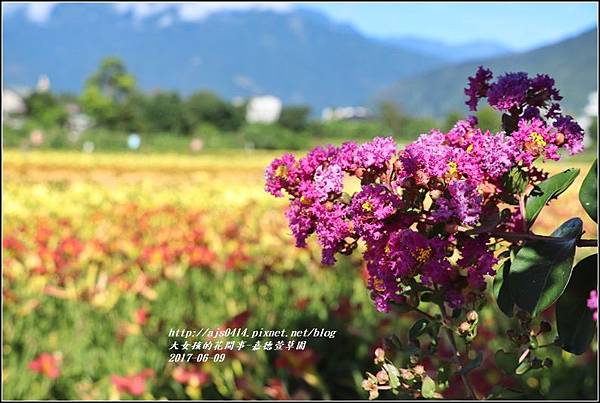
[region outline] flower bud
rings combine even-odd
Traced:
[[[467,321],[471,323],[475,323],[478,319],[478,315],[476,311],[472,310],[466,314],[466,317]]]
[[[441,190],[437,189],[434,189],[430,191],[429,194],[432,200],[436,200],[440,198],[441,197],[443,193]]]
[[[385,352],[382,348],[378,347],[375,351],[375,357],[374,362],[375,364],[382,363],[385,361]]]
[[[376,377],[378,381],[379,384],[385,384],[389,381],[389,377],[386,371],[384,370],[380,370],[376,375]]]
[[[563,145],[565,141],[565,137],[564,133],[560,132],[556,134],[555,145],[559,146],[559,147]]]
[[[414,379],[414,374],[410,371],[404,368],[400,368],[399,370],[402,378],[408,381]]]
[[[421,376],[425,373],[425,369],[423,365],[416,365],[413,369],[414,373],[419,376]]]
[[[469,332],[471,325],[467,322],[463,322],[459,325],[458,330],[461,335],[463,335]]]

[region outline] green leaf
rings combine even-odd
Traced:
[[[504,263],[497,271],[496,275],[493,281],[493,293],[498,306],[505,315],[512,318],[514,307],[514,303],[509,286],[509,277],[511,262],[510,258],[504,262]]]
[[[531,241],[523,246],[517,253],[511,264],[509,273],[511,298],[517,306],[535,316],[546,309],[558,299],[565,289],[571,275],[572,267],[577,241],[582,233],[583,224],[580,218],[572,218],[564,223],[550,235],[561,240],[541,240]]]
[[[521,194],[525,189],[528,182],[527,176],[523,170],[514,166],[509,172],[505,173],[502,179],[503,188],[508,191],[504,192],[503,193],[502,199],[509,204],[519,204],[518,199],[517,199],[511,195],[517,194]]]
[[[556,317],[559,343],[563,349],[574,354],[582,354],[587,350],[594,336],[596,328],[596,323],[593,318],[593,311],[587,307],[587,301],[591,290],[595,289],[597,282],[597,276],[598,266],[597,264],[598,254],[586,257],[575,266],[570,280],[565,291],[558,301],[556,307]]]
[[[424,333],[427,328],[429,321],[426,319],[418,319],[413,325],[409,331],[409,340],[413,341],[415,340]]]
[[[394,389],[398,387],[400,385],[400,381],[399,380],[400,374],[398,370],[394,365],[388,364],[387,363],[383,365],[383,367],[387,373],[388,374],[390,386]]]
[[[498,350],[495,354],[495,360],[497,367],[507,374],[513,374],[518,366],[518,357],[516,353],[505,352],[502,350]]]
[[[545,180],[535,187],[529,195],[526,204],[526,219],[530,227],[531,226],[545,205],[552,199],[557,197],[567,189],[574,181],[579,174],[580,170],[572,168],[555,175]]]
[[[597,158],[593,164],[585,178],[580,189],[579,195],[579,199],[583,207],[589,216],[597,223],[597,199],[598,201],[597,192]]]
[[[482,362],[483,354],[481,351],[478,351],[476,357],[472,360],[469,361],[461,370],[456,373],[459,375],[463,375],[468,373],[474,369],[478,368]]]
[[[427,399],[430,399],[435,397],[435,392],[436,386],[434,380],[428,376],[424,376],[422,383],[421,392],[422,396]]]

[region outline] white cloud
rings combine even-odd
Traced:
[[[240,11],[253,9],[283,12],[290,10],[292,7],[291,3],[275,2],[271,3],[267,2],[210,2],[188,3],[139,3],[117,3],[112,5],[116,11],[122,14],[130,13],[137,22],[149,17],[162,13],[168,10],[173,10],[179,19],[186,21],[199,21],[217,12],[231,10],[240,10]],[[9,15],[18,10],[24,10],[28,18],[33,22],[41,24],[45,23],[51,16],[52,11],[57,4],[56,2],[50,2],[46,3],[2,3],[2,10]],[[174,18],[165,15],[161,17],[158,23],[159,27],[165,27],[172,24]]]
[[[176,5],[179,18],[185,21],[199,21],[216,12],[234,10],[248,10],[252,9],[267,10],[282,12],[287,11],[291,8],[291,4],[287,3],[277,3],[256,2],[252,3],[244,2],[208,2],[204,3],[185,3]]]
[[[173,16],[166,14],[161,17],[157,23],[158,27],[163,28],[172,25],[173,21]]]
[[[34,22],[41,24],[45,23],[50,17],[52,11],[57,4],[56,2],[47,2],[45,3],[2,3],[2,9],[3,13],[5,12],[9,15],[19,10],[25,10],[26,15],[28,19]]]

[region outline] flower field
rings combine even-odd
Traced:
[[[399,315],[376,312],[365,285],[366,273],[359,255],[343,256],[333,267],[323,267],[319,249],[313,239],[304,250],[296,248],[284,215],[285,203],[264,192],[264,169],[278,153],[232,152],[197,156],[71,153],[7,151],[4,156],[3,209],[3,386],[5,399],[106,399],[110,398],[183,399],[365,399],[368,395],[361,386],[364,372],[374,368],[373,353],[392,332],[402,337],[414,321],[413,314]],[[308,338],[305,350],[228,350],[224,361],[195,364],[169,362],[170,328],[209,328],[287,329],[294,330],[321,328],[336,331],[335,338]],[[522,378],[523,385],[532,395],[559,398],[596,396],[596,352],[577,356],[557,350],[548,352],[555,365],[546,371],[532,371]],[[533,230],[539,234],[548,234],[560,223],[574,216],[584,217],[585,237],[596,238],[596,224],[588,218],[577,200],[577,190],[591,164],[584,156],[545,165],[551,174],[573,167],[582,170],[572,187],[544,210]],[[493,305],[481,313],[481,329],[473,344],[484,352],[482,365],[471,374],[480,395],[488,395],[495,385],[512,382],[495,366],[494,351],[503,346],[493,336],[508,326],[508,320]],[[452,397],[456,390],[448,389],[443,397]],[[566,370],[579,376],[560,377]],[[551,342],[556,329],[546,337]]]

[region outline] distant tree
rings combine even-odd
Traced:
[[[389,101],[384,101],[379,104],[379,114],[382,121],[393,133],[394,136],[399,137],[403,135],[402,131],[407,123],[407,119],[402,113],[400,107],[393,102]]]
[[[182,100],[178,94],[174,92],[159,92],[151,96],[147,97],[144,107],[144,119],[149,130],[153,132],[164,132],[183,133],[185,125],[184,118],[184,112]]]
[[[479,109],[475,116],[478,118],[478,126],[484,131],[488,130],[493,133],[501,131],[501,115],[496,111],[488,106],[486,106],[480,109]]]
[[[446,115],[444,126],[442,128],[443,131],[447,131],[451,129],[456,123],[458,121],[462,119],[464,119],[464,115],[461,113],[456,111],[452,111]]]
[[[28,117],[37,123],[46,128],[66,125],[68,115],[63,103],[55,96],[48,92],[34,92],[24,99]]]
[[[129,74],[123,62],[117,58],[111,57],[103,60],[99,68],[86,82],[84,90],[81,96],[81,103],[84,111],[94,118],[98,125],[111,129],[136,130],[140,126],[139,115],[140,109],[138,105],[134,105],[133,101],[142,99],[138,94],[136,100],[136,81],[133,75]]]
[[[307,106],[289,106],[283,108],[279,118],[278,123],[282,126],[293,131],[298,132],[306,130],[309,122],[308,119],[310,112],[310,108]]]
[[[244,117],[242,111],[231,104],[225,101],[215,94],[207,91],[201,91],[191,95],[184,103],[184,119],[186,127],[189,132],[202,123],[209,123],[222,130],[234,131],[239,129],[244,121]]]
[[[587,129],[587,133],[590,137],[594,145],[597,145],[598,136],[597,117],[595,116],[593,117],[592,117],[591,121]]]

